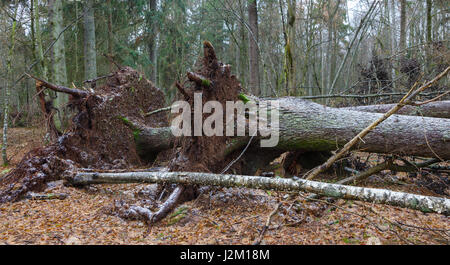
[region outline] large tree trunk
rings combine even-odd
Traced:
[[[286,151],[300,150],[305,151],[331,151],[341,147],[372,122],[379,118],[383,114],[356,111],[347,109],[331,108],[308,101],[296,98],[289,97],[278,99],[280,107],[280,135],[279,144],[272,149]],[[393,115],[368,134],[356,148],[361,151],[430,157],[436,157],[444,159],[450,159],[450,119],[401,115]],[[174,142],[174,137],[170,132],[170,128],[162,128],[154,129],[142,125],[138,144],[148,150],[154,150],[152,146],[160,148],[162,144]],[[226,152],[230,152],[246,145],[248,138],[242,137],[236,137],[238,140],[229,145]],[[258,142],[254,141],[254,147],[260,146]],[[262,150],[269,150],[269,148],[262,148]]]
[[[55,41],[53,48],[53,82],[60,85],[67,86],[67,75],[66,70],[65,51],[64,39],[63,26],[63,1],[58,1],[52,0],[49,2],[52,40]],[[65,101],[69,100],[66,94],[58,94],[58,96],[65,97]],[[60,103],[65,103],[64,101]]]
[[[400,11],[400,35],[399,48],[402,53],[406,48],[406,36],[407,32],[406,23],[406,0],[400,0],[401,4]]]
[[[65,52],[64,35],[63,30],[63,1],[61,0],[56,1],[54,0],[49,1],[50,16],[52,37],[52,41],[56,41],[53,47],[53,82],[60,85],[66,86],[68,82],[67,81],[66,65]],[[64,93],[57,93],[57,97],[55,103],[56,107],[62,110],[62,108],[68,101],[68,95]],[[66,113],[63,111],[62,115],[58,115],[57,119],[60,124],[60,127],[62,127],[65,120]],[[58,119],[61,118],[62,120]]]
[[[286,2],[288,6],[287,15],[286,35],[285,54],[286,66],[285,73],[286,71],[287,90],[288,94],[293,95],[298,95],[296,85],[295,60],[295,56],[294,52],[296,48],[295,41],[295,31],[296,9],[296,1],[290,0]]]
[[[258,23],[257,0],[249,0],[248,3],[248,8],[249,24],[251,31],[249,35],[249,59],[250,81],[249,83],[252,93],[256,95],[260,95],[261,89],[260,89],[259,66],[259,59],[258,36]]]
[[[95,26],[94,15],[93,0],[84,0],[84,13],[85,11],[84,20],[84,59],[85,75],[85,79],[88,80],[95,78],[97,76],[96,55],[96,50],[95,45],[96,47]]]
[[[7,81],[6,82],[4,97],[3,122],[3,128],[2,133],[3,133],[1,150],[2,154],[3,166],[7,166],[9,162],[7,156],[7,149],[8,141],[7,137],[8,129],[8,122],[9,100],[12,87],[9,87],[14,83]],[[7,60],[6,79],[11,78],[13,54],[15,45],[16,32],[16,28],[17,24],[16,20],[18,9],[18,7],[15,7],[14,17],[12,24],[12,29],[10,33],[10,39],[8,55]]]
[[[156,84],[157,76],[157,48],[156,44],[157,44],[156,40],[157,34],[157,29],[156,25],[157,21],[156,14],[156,8],[157,4],[156,0],[150,0],[148,3],[149,12],[149,16],[147,20],[147,27],[149,31],[148,34],[148,49],[149,59],[152,65],[151,68],[151,81],[155,84]]]

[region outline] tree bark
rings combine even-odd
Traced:
[[[431,0],[427,0],[426,3],[426,23],[427,21],[426,28],[426,40],[428,45],[431,46],[432,38],[432,16],[431,12],[432,8],[432,2]]]
[[[156,13],[156,0],[150,0],[148,3],[149,12],[150,12],[148,20],[147,19],[148,26],[147,26],[149,31],[148,34],[148,51],[149,59],[152,65],[151,75],[151,81],[155,84],[156,84],[157,78],[157,48],[156,43],[157,45],[156,39],[157,35],[156,18],[155,11]]]
[[[67,85],[67,77],[66,68],[65,53],[64,36],[64,32],[59,36],[63,29],[63,1],[59,1],[51,0],[49,3],[50,9],[50,13],[52,41],[58,40],[54,43],[53,50],[53,82],[60,85],[65,86]],[[58,103],[66,103],[68,99],[67,95],[62,94],[58,94]]]
[[[258,19],[257,4],[256,0],[248,0],[248,7],[249,25],[251,31],[249,35],[249,60],[250,80],[249,84],[251,90],[254,95],[260,95],[261,90],[260,89],[259,66],[259,59],[258,36]]]
[[[296,48],[295,41],[295,31],[296,9],[296,0],[288,0],[287,3],[288,7],[287,14],[286,32],[285,57],[286,63],[285,68],[286,66],[285,73],[286,71],[287,88],[288,94],[297,95],[296,83],[295,62],[295,56],[294,52]]]
[[[431,102],[427,104],[419,106],[406,106],[397,112],[397,114],[405,115],[418,116],[430,117],[443,118],[450,119],[450,101],[438,101],[436,102]],[[341,109],[357,111],[377,113],[385,113],[391,109],[396,104],[378,104],[380,105],[375,105],[359,106],[340,108]]]
[[[4,96],[3,129],[2,145],[1,150],[2,154],[3,166],[7,166],[9,162],[7,156],[7,146],[8,142],[7,138],[8,126],[8,117],[9,105],[10,91],[12,88],[13,83],[6,81],[5,92]],[[12,23],[12,29],[10,35],[10,45],[8,53],[7,61],[6,78],[7,80],[11,78],[12,68],[12,63],[14,48],[15,47],[16,29],[17,23],[15,19],[18,11],[17,0],[16,3],[14,15],[14,19]]]
[[[96,48],[95,25],[93,4],[93,0],[84,0],[84,13],[85,11],[84,20],[84,55],[85,79],[87,80],[95,78],[97,76],[96,55]]]
[[[381,204],[385,204],[418,210],[425,212],[431,212],[440,213],[446,215],[450,215],[450,199],[412,194],[381,189],[357,187],[299,179],[295,181],[291,179],[236,175],[204,173],[192,172],[138,172],[116,173],[85,173],[79,172],[70,182],[75,185],[118,183],[174,183],[186,185],[195,185],[231,187],[241,187],[292,192],[306,191],[325,196],[355,200],[359,200]]]
[[[52,41],[56,41],[53,47],[53,82],[62,86],[66,86],[68,82],[67,79],[66,65],[65,48],[63,28],[64,21],[63,18],[63,2],[65,1],[60,0],[56,1],[52,0],[49,3],[49,15],[51,23],[51,27]],[[57,93],[55,103],[55,105],[58,109],[63,110],[64,105],[68,102],[68,95],[64,93]],[[59,122],[60,128],[63,128],[66,120],[66,111],[62,111],[61,110],[62,115],[57,115],[55,119]]]
[[[280,138],[277,147],[262,150],[274,149],[284,151],[302,150],[307,151],[332,151],[344,145],[368,125],[384,114],[357,111],[346,109],[332,108],[297,98],[287,97],[278,99],[280,108]],[[430,157],[436,157],[450,160],[450,119],[401,115],[392,115],[367,135],[357,147],[358,150],[369,152]],[[161,147],[163,143],[170,143],[175,141],[169,127],[156,129],[142,126],[139,135],[139,144],[151,151],[153,145]],[[236,137],[237,141],[230,143],[226,152],[236,150],[246,145],[248,138],[242,137]],[[259,141],[254,140],[257,146]]]
[[[406,0],[401,0],[400,3],[401,3],[400,12],[400,35],[399,48],[402,52],[403,51],[406,49],[406,36],[407,32],[406,23]]]
[[[42,42],[42,36],[40,26],[39,5],[38,1],[34,0],[33,7],[34,5],[34,20],[36,43],[36,53],[39,61],[38,65],[39,71],[42,75],[42,77],[46,80],[48,80],[48,70],[44,60],[44,56]]]

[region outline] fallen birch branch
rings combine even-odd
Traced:
[[[35,200],[50,200],[57,199],[62,200],[67,198],[68,196],[67,194],[63,193],[52,193],[44,194],[29,192],[25,197],[26,199]]]
[[[234,187],[240,187],[291,192],[305,191],[314,193],[324,196],[355,200],[359,200],[381,204],[385,204],[418,210],[425,212],[434,212],[446,215],[450,215],[450,199],[412,194],[381,189],[358,187],[327,183],[301,179],[296,180],[280,178],[269,178],[265,177],[207,173],[189,172],[138,172],[116,173],[88,173],[80,172],[73,178],[68,181],[75,185],[99,184],[114,183],[172,183],[211,186]]]

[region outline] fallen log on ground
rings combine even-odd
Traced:
[[[356,111],[338,108],[332,108],[297,98],[278,98],[280,109],[279,144],[272,148],[262,148],[262,150],[274,149],[284,151],[302,150],[307,151],[332,151],[344,145],[372,122],[380,118],[383,114]],[[355,149],[367,152],[396,154],[401,155],[409,155],[440,158],[445,160],[450,158],[450,119],[399,115],[392,115],[367,135],[361,143]],[[139,128],[138,143],[142,148],[152,149],[156,144],[167,143],[173,143],[175,138],[170,132],[170,127],[154,129],[142,124]],[[228,148],[232,150],[238,149],[247,143],[246,138],[229,143]],[[258,147],[258,141],[254,141],[254,146]]]
[[[450,119],[450,101],[438,101],[432,102],[419,106],[405,106],[396,113],[402,115],[421,116],[428,117],[445,118]],[[340,108],[341,109],[357,111],[379,113],[385,113],[397,104],[380,104],[378,105],[357,106]]]
[[[125,183],[173,183],[183,185],[196,185],[230,187],[242,187],[269,190],[292,192],[306,191],[325,196],[339,198],[355,200],[359,200],[381,204],[385,204],[418,210],[425,212],[434,212],[446,215],[450,215],[450,199],[429,196],[425,196],[401,192],[397,192],[383,189],[367,188],[341,185],[300,179],[296,180],[280,178],[272,178],[253,176],[191,172],[138,172],[116,173],[87,173],[79,172],[74,178],[69,180],[74,185]]]

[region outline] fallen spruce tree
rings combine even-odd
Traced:
[[[106,77],[106,84],[91,91],[68,88],[52,84],[35,77],[38,92],[45,88],[71,95],[70,105],[76,111],[68,132],[60,135],[49,145],[32,151],[25,156],[17,167],[0,180],[0,202],[15,201],[24,197],[27,192],[43,190],[46,182],[58,179],[72,180],[81,168],[96,170],[123,170],[140,167],[153,162],[159,155],[169,161],[169,170],[175,172],[225,173],[229,170],[243,174],[253,174],[258,166],[266,164],[285,151],[297,151],[308,156],[314,156],[321,152],[329,152],[343,145],[374,120],[378,119],[382,114],[326,107],[309,101],[293,98],[278,98],[280,117],[279,127],[271,129],[279,129],[279,145],[261,150],[256,143],[262,137],[258,135],[243,137],[219,136],[192,136],[174,137],[170,130],[166,113],[157,110],[164,109],[164,94],[135,70],[125,67]],[[356,149],[369,152],[419,156],[450,159],[450,119],[400,115],[393,115],[368,134]],[[180,98],[193,105],[194,93],[202,91],[202,102],[214,100],[225,106],[225,101],[235,101],[241,99],[254,101],[258,104],[264,104],[264,100],[242,95],[240,83],[231,73],[230,66],[219,62],[210,43],[204,42],[204,56],[199,67],[187,75],[187,82],[177,83]],[[164,217],[176,204],[197,197],[199,183],[182,183],[175,186],[162,185],[162,189],[173,192],[152,218],[152,223]],[[201,116],[202,123],[209,117],[206,113]]]
[[[351,109],[331,108],[315,103],[296,98],[278,98],[280,109],[279,144],[272,148],[265,148],[265,150],[273,149],[283,151],[301,150],[306,151],[331,151],[341,147],[372,122],[383,115],[377,113],[356,111]],[[401,115],[393,115],[369,133],[357,147],[358,150],[369,152],[428,157],[439,157],[446,160],[450,158],[450,119]],[[153,145],[159,148],[168,148],[175,138],[171,133],[170,127],[164,128],[152,128],[143,124],[133,123],[132,127],[138,131],[138,146],[151,149]],[[238,149],[248,142],[244,140],[231,142],[227,147],[231,150]],[[163,142],[164,146],[157,146]]]

